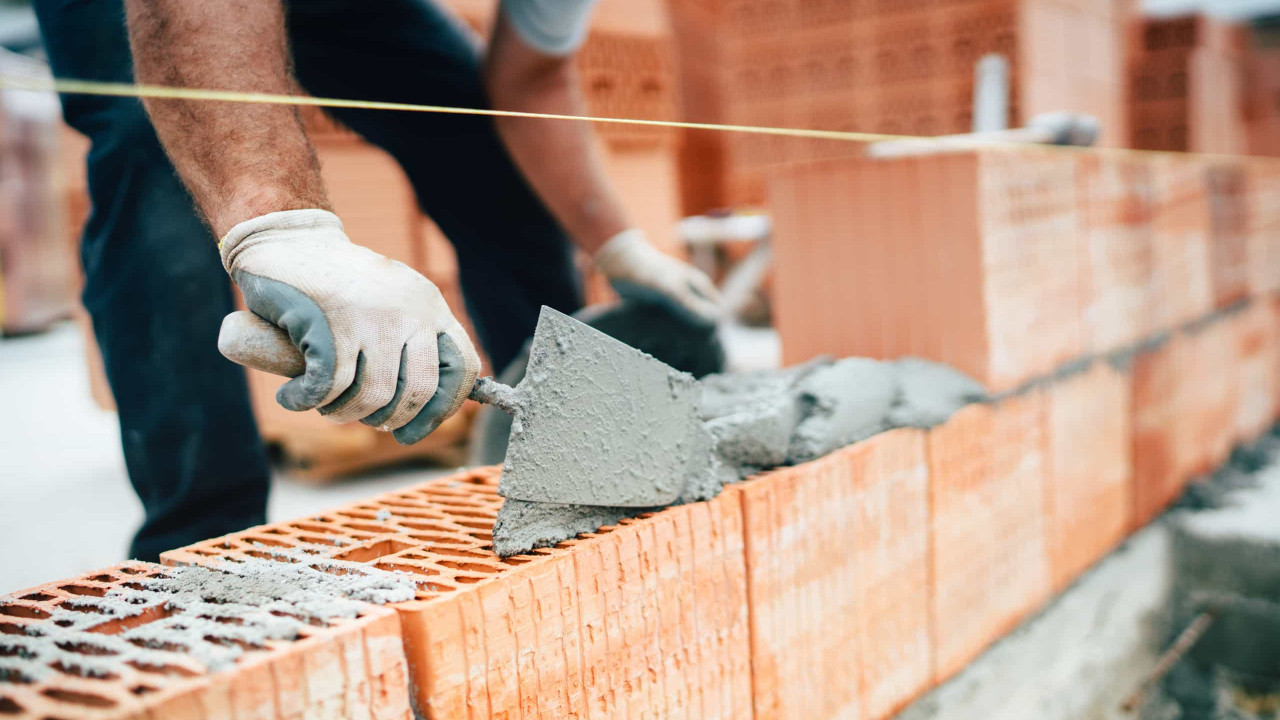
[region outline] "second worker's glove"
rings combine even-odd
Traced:
[[[267,214],[238,224],[229,231],[220,245],[222,259],[252,312],[285,330],[305,358],[305,372],[281,386],[276,399],[286,409],[300,411],[314,408],[338,423],[359,420],[383,430],[392,430],[396,440],[404,445],[419,441],[460,408],[474,384],[481,363],[469,337],[449,309],[437,287],[414,269],[349,241],[339,217],[325,210],[293,210]]]
[[[643,232],[637,229],[631,229],[622,232],[607,241],[594,255],[593,261],[622,298],[662,303],[688,318],[700,323],[713,324],[720,316],[720,295],[710,278],[694,267],[662,252],[648,242]]]

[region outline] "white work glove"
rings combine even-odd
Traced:
[[[713,283],[705,274],[692,266],[658,250],[648,242],[643,232],[636,228],[619,233],[609,240],[595,253],[593,260],[598,269],[603,273],[621,297],[641,301],[662,303],[684,316],[698,322],[712,325],[720,316],[720,295]]]
[[[317,209],[274,212],[233,226],[220,245],[223,264],[241,290],[249,310],[284,330],[305,359],[305,372],[279,388],[276,400],[286,409],[300,411],[315,408],[335,422],[359,420],[382,430],[393,430],[396,441],[407,445],[422,439],[459,408],[473,387],[481,363],[469,338],[450,311],[437,287],[414,269],[350,242],[336,214]],[[237,342],[233,336],[219,341]]]

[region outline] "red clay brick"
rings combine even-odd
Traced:
[[[1131,510],[1130,375],[1103,362],[1095,362],[1087,371],[1055,381],[1046,389],[1046,443],[1045,504],[1047,545],[1054,589],[1061,590],[1118,544],[1126,536]]]
[[[1235,442],[1248,442],[1265,433],[1275,420],[1280,382],[1280,316],[1274,303],[1267,298],[1261,298],[1254,301],[1245,309],[1229,319],[1235,339],[1235,365],[1237,374],[1238,398],[1234,428]]]
[[[1248,205],[1248,175],[1243,162],[1214,161],[1206,168],[1210,218],[1209,249],[1211,290],[1214,308],[1225,308],[1248,297],[1248,234],[1249,230]]]
[[[270,557],[281,551],[315,553],[415,574],[418,599],[394,605],[400,616],[416,705],[427,717],[611,717],[670,716],[737,718],[750,716],[750,664],[741,505],[732,489],[710,502],[676,507],[543,550],[503,560],[491,552],[491,528],[502,499],[496,494],[498,469],[485,467],[352,504],[312,518],[263,526],[165,554],[166,563],[207,563],[221,557]]]
[[[774,178],[771,189],[776,231],[775,312],[787,365],[821,354],[890,357],[913,354],[952,364],[996,390],[1008,390],[1081,354],[1079,272],[1080,258],[1074,159],[1064,154],[1035,150],[993,150],[890,160],[857,160],[810,164]]]
[[[393,610],[368,605],[353,619],[339,619],[308,629],[296,641],[267,640],[263,647],[247,648],[231,668],[212,672],[187,649],[162,648],[164,666],[132,665],[111,668],[112,676],[100,677],[54,665],[46,677],[21,678],[21,673],[0,673],[0,701],[7,710],[5,717],[26,718],[76,717],[89,719],[124,718],[239,718],[245,720],[308,717],[367,718],[371,720],[407,720],[411,715],[408,702],[406,661],[401,647],[399,621]],[[108,637],[167,617],[166,609],[158,606],[132,616],[113,616],[112,610],[94,605],[95,600],[132,583],[162,575],[168,570],[156,564],[131,562],[12,594],[0,600],[0,657],[21,657],[5,639],[41,633],[43,625],[52,625],[59,609],[101,614],[104,620],[85,631]],[[84,655],[101,657],[103,653],[86,647]]]
[[[1280,160],[1270,159],[1253,159],[1248,163],[1247,206],[1245,212],[1249,224],[1247,245],[1249,285],[1251,294],[1256,297],[1280,289]]]
[[[1151,160],[1154,191],[1153,243],[1153,267],[1148,334],[1169,330],[1206,316],[1213,309],[1209,253],[1210,215],[1205,165],[1200,159],[1164,156]]]
[[[953,675],[1047,599],[1051,583],[1045,519],[1044,401],[1040,391],[1034,390],[993,405],[973,405],[963,409],[944,424],[929,431],[928,442],[932,531],[932,624],[935,641],[935,679],[939,682]]]
[[[1178,355],[1185,352],[1185,339],[1176,335],[1159,345],[1139,352],[1133,359],[1131,385],[1133,489],[1130,530],[1144,526],[1178,496],[1187,478],[1187,470],[1179,464],[1181,459],[1176,446],[1178,439],[1177,425],[1180,411],[1179,394],[1180,384]]]
[[[1179,462],[1188,478],[1212,472],[1225,463],[1234,444],[1238,397],[1237,361],[1234,326],[1229,317],[1216,319],[1185,332],[1185,352],[1180,355],[1178,399],[1180,421],[1174,426],[1178,429],[1176,446],[1182,458]]]
[[[929,633],[927,472],[922,431],[903,429],[884,433],[807,464],[768,473],[741,486],[747,537],[747,568],[752,610],[753,675],[756,716],[784,718],[887,717],[926,688],[932,676],[932,651]]]
[[[1146,335],[1150,301],[1149,286],[1153,268],[1152,239],[1153,190],[1150,165],[1147,159],[1124,155],[1090,154],[1079,155],[1078,192],[1082,257],[1081,286],[1082,344],[1087,351],[1099,353],[1112,351],[1139,341]]]

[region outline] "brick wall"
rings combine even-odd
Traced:
[[[1276,195],[1251,181],[1245,188],[1247,297],[1216,310],[1207,291],[1198,316],[1166,328],[1151,321],[1111,336],[1139,338],[1104,350],[1083,344],[1062,364],[1028,375],[993,402],[968,406],[936,428],[889,431],[802,465],[770,471],[727,489],[717,498],[638,517],[527,555],[500,560],[491,550],[498,469],[466,471],[297,520],[259,527],[166,553],[165,564],[206,566],[263,560],[391,571],[413,585],[413,599],[362,609],[355,620],[317,626],[301,637],[253,649],[230,667],[212,672],[182,648],[162,648],[184,672],[127,671],[114,677],[85,676],[61,661],[32,660],[29,641],[71,614],[95,613],[93,600],[167,569],[136,563],[0,598],[0,713],[21,718],[59,717],[292,717],[344,708],[343,717],[405,717],[410,707],[428,718],[563,717],[885,718],[936,683],[956,673],[1171,502],[1197,475],[1215,469],[1235,444],[1251,440],[1274,423],[1280,393],[1280,299],[1253,260],[1274,241],[1256,236]],[[806,207],[800,203],[833,180],[864,183],[861,166],[838,163],[790,179],[792,216],[779,212],[779,228],[806,228],[848,268],[852,243],[823,227],[867,228],[852,236],[865,245],[885,228],[917,228],[862,262],[906,268],[893,254],[942,255],[932,277],[967,289],[935,305],[918,297],[894,309],[894,275],[844,307],[851,317],[893,310],[902,323],[879,325],[878,343],[916,348],[947,347],[956,323],[989,324],[980,314],[1002,296],[990,291],[1001,261],[1040,272],[1111,278],[1122,289],[1127,275],[1107,266],[1142,253],[1114,252],[1113,244],[1156,242],[1158,234],[1184,239],[1214,225],[1172,206],[1162,210],[1158,186],[1194,201],[1202,174],[1175,167],[1089,166],[1098,187],[1065,170],[1055,155],[1027,152],[1025,170],[972,153],[881,164],[883,186],[905,183],[938,195],[949,222],[883,214],[864,222],[859,214],[892,195],[873,186]],[[1180,276],[1212,278],[1213,255],[1168,252]],[[1077,325],[1094,304],[1066,294],[1053,311]],[[92,630],[111,636],[164,618],[141,615],[123,625],[111,616]],[[1092,238],[1104,251],[1083,256],[1079,217],[1091,233],[1113,222],[1122,226]],[[1076,193],[1069,207],[1043,199],[1045,181]],[[947,227],[966,228],[935,249],[929,238]],[[1150,206],[1129,183],[1152,188]],[[1027,229],[1002,238],[1001,222]],[[1018,244],[1023,233],[1057,239]],[[1186,318],[1187,304],[1158,317]],[[1273,168],[1250,164],[1246,179]]]

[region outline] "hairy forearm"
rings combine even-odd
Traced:
[[[629,227],[628,217],[605,172],[599,142],[589,122],[524,118],[497,118],[497,128],[519,168],[577,245],[591,254],[613,236]],[[586,115],[577,75],[570,61],[544,57],[522,44],[500,17],[492,40],[486,75],[487,88],[496,109],[571,115]]]
[[[237,223],[269,212],[308,208],[330,209],[317,161],[296,109],[290,106],[162,99],[148,99],[144,103],[163,145],[202,213],[219,238]],[[291,72],[281,2],[275,0],[125,0],[137,81],[145,84],[275,93],[297,93]]]

